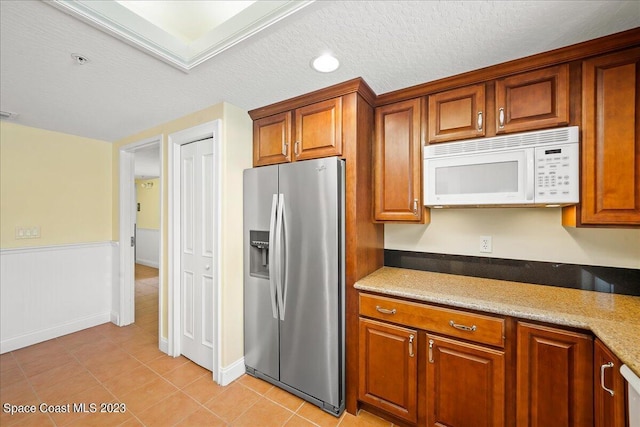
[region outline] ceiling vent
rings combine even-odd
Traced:
[[[2,111],[0,111],[0,118],[2,119],[6,119],[10,120],[16,118],[18,115],[18,113]]]

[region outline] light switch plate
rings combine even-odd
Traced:
[[[29,226],[27,227],[15,227],[15,239],[33,239],[40,238],[41,230],[40,226]]]

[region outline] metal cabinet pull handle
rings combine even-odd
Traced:
[[[418,199],[414,199],[413,204],[413,213],[416,217],[418,214]]]
[[[430,363],[434,363],[433,354],[433,348],[434,342],[431,338],[429,341],[429,361]]]
[[[603,389],[608,392],[611,396],[614,396],[614,391],[610,389],[605,386],[605,381],[604,376],[605,378],[605,372],[604,372],[607,368],[611,368],[615,365],[613,364],[615,363],[609,362],[602,365],[601,364],[600,371],[600,382],[602,389]]]
[[[376,310],[381,313],[386,314],[394,315],[397,311],[395,308],[390,310],[388,309],[383,308],[379,306],[376,306]]]
[[[483,114],[480,110],[477,114],[477,129],[478,131],[482,131],[483,127]]]
[[[282,154],[283,156],[287,156],[287,148],[288,144],[287,142],[283,142],[282,147]]]
[[[499,108],[499,126],[500,128],[504,128],[505,124],[505,115],[504,108],[500,107],[502,108]]]
[[[300,142],[298,141],[297,140],[294,144],[294,153],[297,158],[299,155],[299,146]]]
[[[464,325],[460,324],[456,324],[453,320],[450,320],[449,325],[457,329],[470,332],[474,332],[477,328],[476,325],[472,325],[471,327]]]
[[[413,346],[414,336],[412,333],[409,337],[409,355],[410,357],[414,357]]]

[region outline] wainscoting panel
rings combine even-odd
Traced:
[[[136,263],[152,267],[159,268],[160,236],[160,230],[154,229],[137,228],[136,235]]]
[[[101,242],[97,243],[11,249],[0,250],[0,354],[110,321],[113,283],[113,264],[117,254],[117,245],[112,242]]]

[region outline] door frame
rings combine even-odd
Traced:
[[[213,342],[216,347],[213,352],[213,380],[218,382],[220,369],[221,351],[220,341],[221,333],[221,256],[220,252],[221,242],[221,171],[222,167],[221,152],[221,140],[222,124],[220,119],[201,124],[194,127],[170,134],[168,138],[168,274],[168,355],[175,357],[181,355],[181,299],[180,276],[181,208],[180,204],[181,198],[181,173],[180,150],[182,145],[212,137],[214,163],[213,186],[214,191],[213,228],[215,235],[213,239],[213,266],[215,270],[213,274],[213,316],[215,324],[213,330]]]
[[[130,242],[133,232],[135,221],[134,215],[136,203],[135,196],[135,154],[137,150],[157,145],[160,152],[160,171],[159,175],[160,195],[160,224],[163,224],[163,208],[164,203],[163,186],[163,166],[162,134],[125,145],[119,148],[119,260],[118,317],[115,323],[119,326],[125,326],[135,322],[135,271],[131,267],[131,260],[135,255],[135,248],[131,246]],[[163,282],[163,258],[165,239],[163,228],[160,228],[159,269],[159,325],[162,325],[163,314],[162,310],[163,300],[160,286]],[[159,328],[158,335],[159,345],[162,349],[162,328]]]

